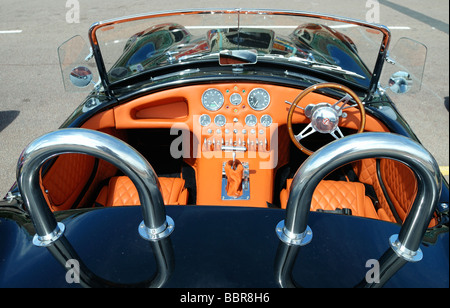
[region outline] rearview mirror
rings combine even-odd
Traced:
[[[220,51],[219,56],[219,64],[223,66],[228,65],[236,65],[251,64],[255,64],[257,61],[257,51],[254,49],[245,49],[243,50],[226,50]]]

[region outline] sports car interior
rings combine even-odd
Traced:
[[[93,116],[81,127],[107,133],[124,141],[140,152],[154,168],[158,176],[165,205],[207,205],[285,208],[292,179],[300,164],[318,148],[340,137],[329,133],[334,131],[342,135],[357,133],[363,124],[363,131],[388,132],[388,128],[373,116],[361,112],[358,105],[341,103],[349,99],[346,92],[341,92],[338,96],[326,95],[313,89],[303,97],[297,98],[305,91],[278,85],[250,83],[217,83],[181,87],[142,96]],[[387,159],[365,159],[340,168],[327,176],[315,190],[311,210],[347,215],[352,215],[401,223],[406,215],[416,195],[417,181],[412,171],[402,163]],[[140,205],[138,193],[132,182],[118,170],[105,162],[83,154],[63,154],[44,166],[42,172],[42,189],[52,210],[57,211],[83,207]],[[340,109],[340,115],[328,114],[334,105]],[[335,130],[329,127],[339,124],[339,129]],[[331,84],[339,89],[340,85]],[[357,100],[357,94],[351,93]]]

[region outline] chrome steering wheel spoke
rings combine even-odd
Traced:
[[[340,115],[345,106],[352,98],[347,92],[346,95],[343,97],[338,101],[334,104],[332,106]],[[342,103],[342,105],[340,106],[338,105]],[[350,107],[352,106],[348,106],[346,108]]]
[[[316,130],[313,126],[311,122],[298,134],[294,137],[299,141],[316,132]]]
[[[339,127],[336,127],[336,129],[334,131],[330,132],[330,136],[331,135],[337,140],[343,138],[344,138],[344,136],[342,132]]]

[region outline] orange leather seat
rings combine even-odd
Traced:
[[[119,176],[110,178],[108,185],[102,188],[96,200],[96,205],[104,206],[108,207],[113,206],[127,206],[140,205],[140,202],[137,190],[130,178],[126,176]],[[159,181],[161,186],[161,191],[165,205],[187,205],[188,191],[184,187],[185,181],[181,178],[171,178],[159,177]]]
[[[377,219],[379,218],[377,213],[370,198],[365,195],[365,187],[362,183],[338,181],[322,180],[319,184],[314,192],[311,205],[311,211],[323,210],[327,211],[328,210],[333,211],[339,209],[351,209],[352,215]],[[286,186],[287,188],[281,191],[280,198],[282,208],[286,208],[287,203],[289,196],[290,187],[292,183],[292,179],[288,179]]]

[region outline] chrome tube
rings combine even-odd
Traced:
[[[284,223],[280,222],[279,225],[283,225],[280,239],[289,244],[295,245],[296,241],[306,236],[308,229],[307,222],[313,193],[318,184],[324,177],[337,168],[351,162],[367,158],[385,158],[397,160],[410,167],[416,175],[418,182],[418,192],[409,214],[405,220],[398,236],[391,245],[395,252],[405,259],[414,260],[413,255],[419,251],[419,247],[439,199],[441,188],[441,178],[438,164],[429,152],[416,142],[406,137],[389,133],[362,133],[349,136],[331,143],[316,152],[305,161],[295,174],[292,184],[286,210],[286,217]],[[295,243],[289,243],[290,239]]]
[[[48,206],[42,193],[39,181],[41,166],[49,159],[58,155],[68,153],[77,153],[90,155],[102,159],[114,165],[127,175],[136,186],[142,206],[144,220],[139,227],[139,232],[146,240],[157,240],[168,236],[173,230],[173,221],[166,215],[163,199],[161,194],[159,181],[153,169],[143,156],[122,141],[109,135],[96,131],[78,128],[69,128],[52,132],[38,138],[28,145],[19,158],[17,169],[17,181],[20,192],[27,207],[37,233],[33,241],[38,246],[48,246],[62,235],[64,227],[63,223],[57,223],[55,218]]]
[[[357,287],[377,288],[382,287],[406,262],[419,262],[423,256],[420,249],[420,245],[440,196],[442,181],[438,165],[430,153],[419,144],[408,138],[398,135],[386,133],[362,133],[346,137],[333,142],[314,153],[303,163],[294,176],[287,205],[285,220],[279,222],[276,228],[276,233],[281,241],[277,253],[274,269],[275,278],[281,287],[297,287],[292,272],[300,247],[309,243],[312,239],[312,231],[307,223],[313,193],[320,181],[331,172],[339,167],[354,161],[369,158],[385,158],[397,160],[409,166],[415,173],[418,183],[418,190],[416,198],[409,213],[402,226],[398,235],[394,234],[386,241],[390,246],[379,261],[380,267],[380,281],[372,284],[364,280]],[[298,249],[289,249],[293,247]]]

